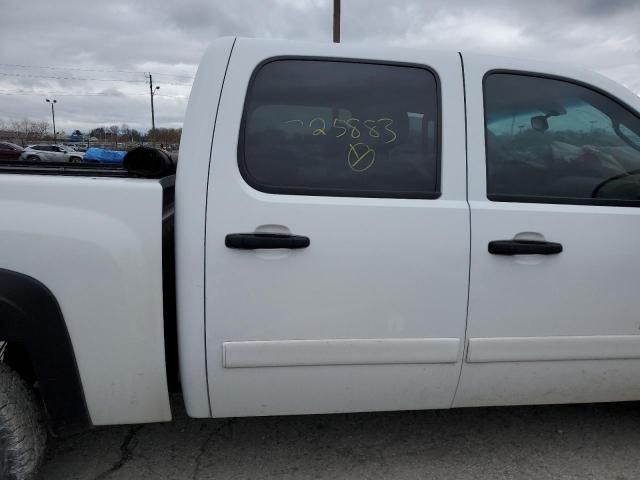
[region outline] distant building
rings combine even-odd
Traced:
[[[72,134],[68,137],[68,141],[73,142],[79,142],[84,141],[84,136],[81,131],[77,130],[74,130]]]

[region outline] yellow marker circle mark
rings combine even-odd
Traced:
[[[363,172],[372,167],[375,162],[375,150],[364,143],[360,142],[355,144],[349,144],[348,158],[347,158],[349,166],[354,172]]]

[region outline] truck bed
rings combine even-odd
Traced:
[[[154,179],[39,174],[19,175],[0,173],[0,215],[4,218],[0,228],[2,243],[0,257],[3,268],[13,269],[38,280],[50,290],[59,303],[73,347],[89,414],[93,425],[171,420],[165,365],[165,341],[163,293],[163,248],[172,255],[164,263],[164,274],[172,278],[173,177]],[[166,308],[175,308],[169,295]],[[173,291],[173,284],[164,286]]]

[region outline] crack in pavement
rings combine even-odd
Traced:
[[[210,432],[202,443],[198,451],[198,454],[195,458],[195,466],[192,475],[191,479],[196,480],[200,472],[201,466],[201,461],[209,446],[209,445],[216,435],[220,433],[226,426],[231,426],[234,420],[228,420],[221,425]]]
[[[135,445],[132,448],[131,444],[137,434],[145,425],[138,425],[138,426],[131,427],[125,436],[120,446],[120,458],[108,469],[96,476],[93,480],[103,480],[113,473],[121,469],[133,456],[133,449]]]

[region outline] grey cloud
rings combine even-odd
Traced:
[[[214,33],[220,35],[238,35],[238,31],[242,28],[240,23],[228,13],[211,2],[203,1],[192,1],[188,2],[184,2],[171,8],[168,15],[168,21],[183,31],[193,33],[194,29],[208,33]]]
[[[583,14],[597,18],[606,17],[624,12],[638,10],[639,5],[637,0],[587,0],[578,3],[578,8]]]
[[[157,124],[163,126],[180,126],[189,92],[190,79],[179,76],[192,73],[208,43],[217,36],[226,35],[331,41],[331,0],[187,0],[177,1],[155,0],[62,0],[56,3],[45,0],[4,0],[0,22],[0,63],[129,71],[134,73],[41,69],[0,66],[0,72],[48,76],[127,80],[131,83],[0,76],[0,92],[60,92],[59,121],[66,130],[125,122],[136,128],[147,129],[150,123],[148,88],[142,71],[152,71],[161,90],[156,102]],[[538,0],[531,2],[500,0],[460,0],[444,2],[412,0],[379,1],[365,0],[343,0],[342,41],[351,43],[404,45],[453,50],[478,50],[582,64],[602,72],[640,92],[640,4],[637,0]],[[30,118],[47,121],[48,113],[43,96],[0,94],[0,119]],[[72,96],[80,93],[101,93],[108,96]]]
[[[103,95],[115,96],[120,97],[126,96],[126,94],[120,90],[116,88],[108,88],[98,92],[98,94]]]

